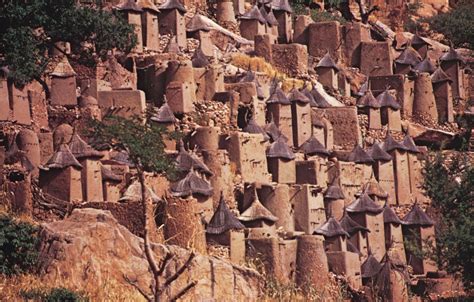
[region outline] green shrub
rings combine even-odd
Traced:
[[[36,301],[47,302],[86,302],[90,300],[83,294],[79,292],[75,292],[65,288],[59,287],[60,288],[55,288],[48,290],[35,289],[35,290],[22,291],[20,294],[24,299]]]
[[[454,9],[447,13],[444,13],[427,19],[431,29],[437,32],[444,34],[447,39],[456,47],[464,47],[474,49],[474,2],[471,0],[460,1]]]
[[[4,215],[0,215],[0,273],[3,274],[9,275],[32,271],[37,263],[38,257],[37,245],[38,241],[37,234],[37,227],[25,222],[17,222],[10,217]]]

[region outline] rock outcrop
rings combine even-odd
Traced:
[[[152,275],[143,250],[143,240],[134,235],[123,226],[119,224],[109,211],[98,210],[90,209],[75,209],[69,217],[61,221],[54,222],[43,225],[40,234],[41,243],[40,254],[41,262],[40,266],[41,278],[46,282],[58,282],[64,281],[79,289],[89,287],[93,283],[98,287],[103,285],[107,282],[114,281],[127,287],[133,288],[130,281],[147,293],[151,293]],[[181,298],[187,301],[199,301],[206,300],[227,301],[235,297],[244,300],[256,300],[261,293],[262,279],[258,273],[250,269],[235,266],[225,261],[212,257],[196,255],[187,269],[167,290],[170,295],[174,295],[190,282],[197,281],[196,285]],[[174,246],[157,244],[153,244],[152,248],[157,262],[161,261],[168,251],[173,257],[171,262],[167,265],[163,275],[164,279],[170,276],[188,259],[190,251]]]

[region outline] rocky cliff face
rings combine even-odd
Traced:
[[[134,283],[144,291],[151,294],[150,287],[152,283],[152,275],[143,250],[143,240],[134,235],[123,226],[119,224],[109,211],[93,209],[75,209],[69,217],[61,221],[44,224],[40,233],[41,241],[40,264],[41,278],[46,282],[63,282],[79,288],[85,288],[91,284],[102,286],[107,282],[114,281],[127,287],[133,288],[130,282]],[[237,297],[243,300],[256,300],[261,293],[262,280],[259,274],[252,270],[235,266],[217,258],[198,255],[192,261],[189,267],[168,289],[169,294],[173,295],[188,283],[193,281],[197,282],[196,286],[183,297],[184,300],[195,301],[209,300],[224,301]],[[173,256],[172,261],[167,265],[163,275],[164,278],[171,276],[189,257],[189,251],[178,247],[158,244],[153,244],[156,261],[160,261],[168,251]]]

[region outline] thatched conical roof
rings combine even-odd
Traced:
[[[465,61],[464,59],[454,48],[450,47],[449,51],[441,56],[440,59],[440,61],[446,61],[444,62],[453,61],[459,61],[463,63],[465,63]]]
[[[261,13],[257,5],[254,5],[251,9],[241,16],[240,17],[241,20],[256,20],[263,24],[264,24],[267,22],[263,15]]]
[[[374,162],[374,161],[367,152],[358,145],[355,145],[355,146],[349,155],[348,159],[350,162],[359,163],[363,163],[370,164]]]
[[[380,271],[382,267],[382,266],[372,254],[369,254],[368,258],[362,263],[361,268],[361,274],[362,278],[372,278],[376,276]]]
[[[416,145],[414,141],[410,135],[406,135],[401,143],[405,148],[408,151],[406,152],[415,153],[419,153],[418,147]]]
[[[339,199],[345,199],[344,193],[343,192],[340,186],[338,177],[335,177],[332,182],[325,192],[324,194],[324,198],[326,199],[330,199],[334,200]]]
[[[371,231],[367,228],[357,223],[357,222],[350,218],[346,211],[343,216],[339,222],[342,228],[351,236],[360,231],[363,232],[369,232]]]
[[[262,128],[258,125],[253,116],[252,117],[248,123],[243,129],[243,131],[248,133],[255,134],[262,134],[265,141],[269,140],[270,138]]]
[[[392,156],[390,154],[383,150],[379,143],[374,143],[368,152],[372,159],[376,161],[388,161],[392,160]]]
[[[177,182],[172,184],[170,187],[173,196],[185,197],[196,194],[201,195],[207,196],[211,196],[213,192],[213,188],[211,187],[210,183],[200,177],[196,174],[194,170],[190,170],[186,176],[182,179]]]
[[[243,212],[241,214],[238,218],[240,221],[249,222],[259,220],[263,220],[271,222],[276,222],[278,219],[278,217],[274,216],[259,200],[255,189],[254,191],[254,200],[250,206]]]
[[[202,15],[198,13],[196,13],[190,20],[186,25],[186,31],[190,33],[193,33],[199,31],[209,31],[212,29],[205,20],[204,20]]]
[[[195,170],[205,174],[212,177],[213,173],[210,170],[196,155],[189,152],[185,150],[183,145],[181,142],[179,152],[176,161],[177,170],[181,172],[188,172],[194,169]]]
[[[335,218],[331,217],[322,225],[314,230],[313,234],[322,235],[329,238],[331,237],[340,236],[350,237],[348,233],[344,230],[340,224]]]
[[[385,91],[378,95],[376,99],[378,100],[381,105],[381,107],[389,107],[394,110],[398,110],[401,107],[396,98],[390,93],[388,89],[385,90]]]
[[[290,92],[288,96],[290,102],[308,103],[311,101],[305,95],[296,88],[293,88]]]
[[[268,104],[276,103],[279,104],[286,105],[290,105],[291,103],[287,96],[281,88],[277,86],[275,86],[272,90],[270,94],[270,96],[266,102]]]
[[[280,158],[284,159],[291,160],[295,158],[295,155],[291,149],[288,145],[286,140],[282,137],[280,136],[277,140],[270,145],[266,152],[268,158]]]
[[[147,10],[152,11],[156,13],[159,13],[159,9],[158,8],[153,2],[154,1],[148,0],[138,0],[138,4],[143,10]]]
[[[293,14],[293,10],[288,0],[273,0],[272,3],[272,9],[276,11],[284,11],[291,14],[292,12]]]
[[[60,61],[56,64],[53,70],[50,74],[51,76],[60,77],[71,77],[76,75],[76,73],[70,64],[67,58],[67,56],[63,56]]]
[[[369,89],[367,89],[362,97],[361,96],[357,102],[357,106],[362,108],[366,107],[373,108],[381,108],[381,102],[375,98],[371,90]]]
[[[413,67],[420,63],[422,59],[418,52],[413,48],[409,45],[400,55],[395,61],[396,63],[405,65],[409,65]]]
[[[172,53],[177,54],[181,53],[181,51],[179,45],[178,45],[176,36],[172,36],[169,40],[164,50],[164,53]]]
[[[47,170],[50,169],[63,169],[72,166],[80,169],[83,167],[82,166],[77,160],[71,152],[69,148],[66,144],[61,144],[58,149],[52,156],[44,166],[43,168]]]
[[[327,150],[323,144],[319,142],[317,138],[313,136],[311,136],[308,140],[304,142],[302,146],[300,148],[307,156],[318,155],[329,156],[330,152]]]
[[[301,93],[309,99],[310,107],[318,107],[318,104],[315,99],[313,95],[312,95],[310,90],[306,87],[304,87],[301,91]]]
[[[363,185],[362,188],[362,192],[366,192],[369,196],[375,196],[381,199],[384,199],[388,197],[388,193],[381,187],[379,183],[376,179],[374,175],[372,173],[372,175],[368,182]]]
[[[224,199],[223,194],[221,194],[220,200],[219,204],[207,226],[206,227],[206,233],[211,234],[217,234],[215,235],[221,234],[229,230],[241,229],[246,228],[230,210],[227,205]]]
[[[430,43],[426,41],[426,39],[422,37],[417,34],[415,34],[412,39],[411,41],[411,45],[417,45],[415,46],[422,45],[431,45]]]
[[[72,136],[68,146],[71,152],[77,159],[88,158],[99,158],[103,157],[103,154],[93,148],[88,144],[76,133]]]
[[[329,52],[328,51],[318,63],[316,67],[316,69],[321,68],[332,68],[336,70],[337,71],[339,71],[339,68],[335,62],[332,58]]]
[[[434,64],[433,64],[428,56],[426,56],[424,60],[423,60],[414,67],[415,70],[419,72],[422,72],[431,74],[435,72],[436,68]]]
[[[333,106],[324,98],[324,97],[314,86],[313,89],[312,88],[311,93],[315,101],[316,105],[316,107],[321,108],[328,108]]]
[[[125,0],[121,2],[114,8],[120,11],[132,11],[140,13],[143,11],[141,5],[135,0]]]
[[[116,174],[111,170],[107,168],[102,165],[101,168],[102,181],[118,183],[122,181],[122,177],[121,176]]]
[[[403,223],[399,218],[398,216],[389,205],[386,204],[383,209],[383,215],[384,223],[396,224],[397,225],[403,224]]]
[[[141,187],[140,181],[136,180],[127,188],[123,195],[119,200],[119,202],[141,202],[142,200]],[[146,191],[145,194],[145,198],[151,198],[154,203],[158,203],[162,201],[161,200],[155,193],[152,189],[147,186],[145,186]]]
[[[403,218],[403,222],[405,225],[412,226],[422,226],[424,227],[429,226],[433,226],[434,224],[433,220],[415,203],[412,208],[410,212]]]
[[[282,137],[282,133],[278,127],[275,123],[272,116],[272,118],[271,121],[264,126],[264,130],[268,135],[271,139],[272,141],[276,141],[281,135]]]
[[[441,68],[437,68],[431,76],[431,80],[433,84],[449,81],[447,82],[450,82],[451,84],[452,80]]]
[[[384,151],[389,152],[396,150],[406,151],[406,147],[402,144],[398,142],[387,132],[387,135],[385,140],[383,144],[383,147]]]
[[[382,212],[383,208],[374,202],[365,191],[361,196],[360,196],[346,208],[346,211],[350,213],[370,213],[377,214]]]
[[[175,116],[166,99],[166,96],[164,96],[164,102],[162,106],[158,109],[155,112],[151,117],[150,120],[155,122],[162,123],[175,123],[177,120]]]

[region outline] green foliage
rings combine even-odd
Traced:
[[[466,47],[474,50],[474,1],[466,0],[460,2],[454,9],[447,13],[444,13],[427,19],[431,29],[444,34],[449,41],[456,47]]]
[[[0,61],[0,65],[7,65],[11,71],[9,77],[14,80],[16,84],[21,86],[40,76],[44,71],[49,59],[45,56],[46,51],[52,47],[55,42],[62,41],[70,42],[74,53],[90,57],[94,51],[98,56],[105,56],[108,51],[115,48],[121,51],[128,52],[136,45],[136,38],[133,27],[121,18],[117,17],[114,13],[90,7],[82,7],[75,4],[76,0],[31,0],[27,1],[5,0],[0,7],[0,53],[3,57]],[[93,45],[93,47],[83,47],[86,45]]]
[[[337,21],[343,24],[347,22],[347,20],[343,18],[328,11],[322,11],[312,10],[311,15],[312,19],[316,22],[333,21]]]
[[[34,290],[23,291],[19,294],[25,299],[36,301],[47,302],[86,302],[90,300],[82,293],[78,293],[62,287],[58,288],[54,288],[49,290],[42,290],[38,289]]]
[[[467,288],[472,288],[474,280],[474,192],[474,170],[468,157],[460,153],[448,158],[439,152],[434,158],[427,160],[424,169],[424,187],[427,195],[432,199],[432,206],[440,213],[440,218],[437,224],[436,257],[439,264],[449,272],[461,272],[464,283]]]
[[[0,273],[3,274],[10,275],[32,271],[36,264],[38,259],[37,245],[38,243],[37,234],[37,228],[30,224],[22,222],[17,222],[10,217],[5,215],[0,215]]]
[[[131,161],[136,165],[139,170],[143,170],[166,174],[170,178],[175,175],[174,165],[172,161],[165,152],[165,147],[163,139],[167,137],[172,138],[177,134],[169,133],[166,128],[159,126],[155,123],[135,117],[128,119],[114,115],[108,115],[101,121],[92,121],[91,130],[87,135],[93,139],[92,143],[96,145],[103,144],[107,144],[118,150],[122,150],[127,152]]]

